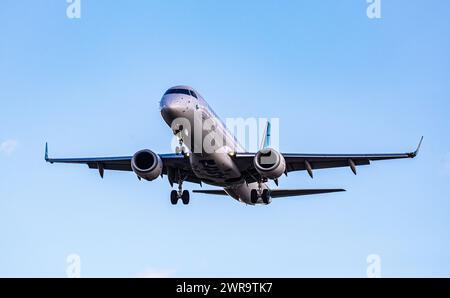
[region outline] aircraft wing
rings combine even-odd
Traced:
[[[46,143],[45,156],[45,160],[50,163],[83,164],[87,165],[90,169],[98,169],[100,175],[103,179],[104,174],[104,170],[127,171],[132,171],[131,164],[132,156],[110,157],[100,157],[78,158],[49,158],[48,153],[48,146]],[[185,177],[185,181],[196,183],[200,183],[201,182],[192,171],[189,161],[183,155],[177,154],[158,154],[163,162],[163,175],[168,175],[170,171],[171,173],[178,172]]]
[[[300,171],[304,170],[308,171],[309,175],[313,178],[313,170],[340,167],[349,167],[356,175],[356,167],[362,165],[369,165],[373,161],[398,159],[413,158],[417,156],[423,139],[422,137],[416,150],[412,152],[388,154],[300,154],[282,153],[283,156],[286,162],[286,173],[296,171]],[[253,164],[253,160],[256,154],[257,153],[237,153],[235,157],[236,162],[243,173],[246,173],[246,182],[255,182],[259,176]]]
[[[270,191],[270,197],[275,198],[279,198],[297,196],[311,195],[337,192],[341,192],[346,191],[343,189],[274,189]],[[193,190],[194,193],[198,193],[212,195],[220,195],[227,196],[228,194],[222,189],[214,189],[212,190]]]

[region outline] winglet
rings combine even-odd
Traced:
[[[422,146],[423,137],[424,136],[422,136],[416,150],[413,152],[409,154],[411,158],[415,158],[418,154],[420,150],[421,144]]]
[[[270,147],[271,129],[271,125],[270,121],[267,121],[267,122],[263,137],[260,148],[262,149]]]
[[[45,161],[48,161],[49,160],[48,155],[48,144],[46,141],[45,150]]]

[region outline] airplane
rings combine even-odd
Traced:
[[[306,171],[312,179],[314,170],[341,167],[349,167],[356,176],[356,166],[369,165],[371,161],[414,158],[418,155],[423,139],[422,137],[415,151],[406,153],[384,154],[319,154],[281,153],[270,147],[271,123],[267,122],[259,152],[246,152],[200,94],[190,86],[175,86],[165,92],[160,102],[160,112],[163,119],[171,128],[173,133],[178,137],[180,146],[176,148],[176,153],[158,154],[148,149],[143,149],[130,156],[82,158],[49,158],[47,142],[45,149],[45,161],[50,163],[85,164],[92,169],[97,169],[102,179],[105,170],[128,171],[134,172],[140,180],[152,181],[159,177],[167,176],[170,185],[173,189],[174,183],[178,184],[178,190],[171,190],[170,201],[175,206],[180,199],[184,205],[190,204],[190,193],[182,188],[184,182],[213,185],[221,188],[213,189],[193,190],[193,193],[229,196],[238,201],[250,205],[267,205],[277,198],[339,192],[346,191],[342,189],[288,189],[270,188],[267,183],[273,180],[278,187],[278,179],[283,175],[296,171]],[[205,139],[213,132],[217,139],[224,142],[206,149]],[[190,129],[200,122],[209,121],[211,125],[200,125],[200,129]]]

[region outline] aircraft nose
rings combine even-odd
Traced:
[[[182,109],[182,104],[178,98],[176,96],[172,95],[164,95],[160,102],[160,108],[162,116],[167,120],[172,119],[172,120],[177,117]]]
[[[161,99],[160,103],[160,107],[161,111],[169,111],[174,109],[177,105],[177,99],[173,96],[165,96]]]

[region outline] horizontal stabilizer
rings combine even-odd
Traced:
[[[319,194],[338,192],[342,192],[346,190],[343,189],[273,189],[275,190],[270,190],[270,196],[273,198],[278,198],[295,196],[299,196]],[[213,195],[227,195],[226,191],[219,189],[215,189],[217,190],[193,190],[193,193],[199,193]]]
[[[193,190],[193,193],[198,193],[214,195],[224,195],[224,196],[228,195],[224,190],[218,189],[216,190]]]
[[[337,192],[341,192],[346,191],[343,189],[276,189],[270,191],[270,196],[273,198],[278,198],[296,196],[312,195],[317,194],[332,193]]]

